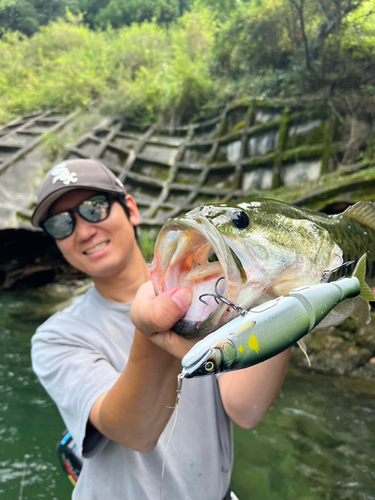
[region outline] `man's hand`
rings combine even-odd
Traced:
[[[186,339],[174,333],[171,329],[175,323],[185,315],[190,305],[192,297],[192,293],[189,288],[180,286],[169,289],[158,296],[155,296],[151,282],[147,282],[139,288],[131,309],[131,318],[136,328],[154,343],[154,344],[180,359],[184,356],[197,341],[201,340],[201,337],[193,339]]]
[[[155,298],[151,282],[148,282],[141,286],[134,300],[131,310],[131,316],[136,329],[127,365],[117,381],[112,388],[97,399],[90,413],[90,422],[104,435],[120,444],[141,452],[149,452],[155,447],[172,413],[170,408],[175,405],[177,376],[181,371],[181,358],[188,352],[192,343],[169,330],[188,310],[191,300],[191,291],[184,287],[176,287]]]

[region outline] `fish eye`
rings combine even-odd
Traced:
[[[214,363],[211,361],[209,361],[204,364],[205,371],[209,372],[213,371],[214,367]]]
[[[245,212],[241,211],[234,211],[231,215],[231,219],[233,223],[236,227],[240,229],[244,229],[248,227],[250,222],[248,216]]]

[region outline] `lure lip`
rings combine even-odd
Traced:
[[[206,352],[202,356],[199,352],[195,356],[194,355],[192,360],[189,360],[189,365],[187,366],[182,365],[182,374],[183,374],[185,378],[189,378],[199,367],[201,367],[204,362],[214,354],[214,351],[212,347],[209,347]]]

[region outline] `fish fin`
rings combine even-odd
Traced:
[[[370,305],[368,301],[362,299],[360,304],[351,315],[353,319],[362,323],[369,324],[371,321],[370,309]]]
[[[307,353],[307,348],[305,343],[303,339],[300,339],[297,343],[299,347],[305,356],[307,360],[309,366],[311,367],[311,363],[309,357]]]
[[[256,321],[248,321],[245,323],[235,331],[232,333],[229,334],[232,335],[236,335],[241,333],[247,330],[248,329],[252,329],[256,323]]]
[[[358,278],[360,285],[360,292],[359,296],[364,299],[368,301],[375,301],[375,296],[370,288],[365,281],[366,267],[366,254],[364,254],[357,263],[352,276]]]
[[[362,303],[362,299],[358,297],[353,297],[355,298],[350,298],[343,301],[334,307],[326,317],[319,323],[318,322],[317,328],[324,328],[338,325],[353,313]]]
[[[370,228],[375,231],[375,202],[359,202],[349,207],[342,213],[339,215],[349,218],[353,219],[362,224]]]

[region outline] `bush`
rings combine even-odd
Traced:
[[[288,58],[292,52],[291,42],[288,38],[285,20],[291,17],[289,4],[282,0],[272,0],[267,2],[250,4],[240,3],[238,9],[233,12],[227,22],[223,23],[220,30],[218,30],[214,51],[215,61],[214,71],[219,75],[226,75],[235,80],[245,75],[250,75],[263,70],[285,68],[288,62]]]
[[[133,116],[149,123],[156,120],[160,113],[165,122],[172,120],[176,123],[180,121],[187,121],[197,116],[199,112],[203,113],[212,96],[212,80],[209,69],[209,63],[214,33],[216,29],[209,12],[203,8],[198,11],[188,12],[176,23],[169,26],[168,31],[164,31],[165,38],[162,37],[160,29],[154,22],[145,24],[137,28],[133,26],[129,29],[145,35],[147,30],[149,50],[138,52],[140,45],[133,51],[133,44],[126,55],[126,59],[131,61],[130,65],[133,69],[125,80],[119,83],[119,88],[112,92],[108,109],[119,110],[128,116]],[[147,53],[148,59],[141,63]],[[126,36],[130,35],[127,30]]]

